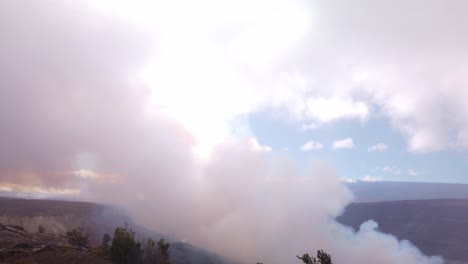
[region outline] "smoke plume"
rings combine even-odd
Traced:
[[[286,154],[261,145],[250,132],[241,116],[262,109],[285,111],[292,120],[310,120],[323,123],[344,119],[367,120],[372,100],[391,115],[398,109],[383,99],[389,93],[396,98],[399,92],[355,91],[340,90],[333,94],[317,90],[318,96],[310,101],[321,105],[331,103],[335,112],[326,115],[298,99],[308,94],[296,72],[285,69],[292,61],[304,63],[297,53],[311,25],[317,25],[320,14],[309,15],[305,10],[307,3],[300,1],[282,2],[238,1],[220,4],[216,1],[202,1],[197,4],[181,1],[169,6],[156,1],[138,2],[134,6],[125,1],[87,3],[72,1],[5,1],[0,2],[0,180],[1,190],[24,192],[72,194],[81,199],[118,205],[128,210],[139,224],[240,261],[272,263],[297,263],[295,255],[322,249],[330,253],[335,263],[423,264],[443,262],[441,258],[425,256],[410,243],[379,232],[375,221],[365,222],[357,233],[334,220],[352,200],[352,196],[326,161],[312,161],[305,172]],[[419,120],[419,111],[407,111],[403,117],[397,114],[389,118],[409,136],[411,148],[442,148],[447,145],[444,131],[418,141],[418,135],[434,124]],[[465,129],[463,124],[454,128],[461,133],[459,142],[462,146]],[[330,98],[338,94],[360,95],[350,99]],[[329,84],[328,70],[318,82],[325,86]],[[313,60],[323,60],[318,55],[303,53]],[[143,8],[154,2],[153,8]],[[405,125],[414,119],[414,125]]]

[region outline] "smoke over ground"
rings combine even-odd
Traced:
[[[377,104],[408,137],[410,149],[420,150],[464,144],[465,124],[454,124],[450,129],[460,132],[458,142],[446,142],[445,130],[434,135],[428,132],[436,124],[419,118],[424,109],[407,109],[383,98],[401,98],[406,93],[399,90],[347,90],[341,85],[349,76],[341,76],[337,83],[329,83],[334,65],[305,67],[326,77],[316,80],[321,89],[308,90],[300,76],[306,72],[302,57],[296,52],[316,18],[304,11],[305,2],[295,1],[291,4],[278,1],[271,5],[262,1],[236,4],[202,1],[199,5],[176,1],[180,5],[168,6],[158,2],[149,9],[119,1],[107,6],[105,1],[95,8],[69,1],[6,1],[0,3],[0,182],[1,190],[38,193],[78,193],[80,198],[122,206],[132,213],[136,221],[146,226],[235,259],[247,262],[262,261],[266,263],[296,263],[295,255],[320,249],[330,252],[336,263],[418,264],[423,263],[443,263],[440,258],[424,256],[410,244],[378,232],[374,222],[366,222],[357,233],[335,222],[335,218],[353,198],[326,162],[313,162],[304,173],[288,155],[257,143],[241,116],[262,109],[274,109],[295,120],[305,120],[322,124],[343,119],[367,120],[372,104]],[[462,89],[454,88],[455,107],[461,106]],[[324,62],[319,54],[304,52],[304,56]],[[379,73],[367,72],[371,84]],[[342,87],[331,92],[323,87]],[[206,12],[208,5],[219,12]],[[302,70],[288,70],[292,64]],[[127,11],[133,16],[120,16]],[[356,96],[345,100],[344,95]],[[316,97],[300,99],[312,94]],[[331,32],[330,39],[337,37]]]

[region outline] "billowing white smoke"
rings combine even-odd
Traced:
[[[443,263],[440,258],[424,256],[407,241],[400,242],[395,237],[381,233],[376,230],[376,223],[372,221],[363,224],[357,233],[333,220],[351,200],[351,195],[329,167],[321,162],[311,164],[311,170],[304,174],[300,174],[293,161],[282,155],[260,151],[250,140],[237,140],[218,147],[212,154],[212,159],[205,162],[189,161],[189,160],[173,162],[154,156],[151,164],[131,178],[125,178],[124,182],[114,185],[107,184],[99,186],[94,185],[90,192],[106,202],[115,202],[126,207],[135,216],[137,221],[156,230],[162,230],[184,240],[227,256],[248,263],[259,261],[266,263],[297,263],[296,254],[313,251],[320,248],[332,253],[335,263],[415,263]],[[158,154],[170,153],[170,149],[162,148]],[[125,195],[119,197],[116,193]]]
[[[348,47],[340,47],[338,55],[328,49],[319,53],[327,43],[313,42],[317,51],[303,50],[302,40],[311,24],[319,25],[320,14],[309,15],[302,1],[252,1],[237,1],[221,4],[217,1],[180,2],[168,7],[158,1],[152,8],[137,8],[128,1],[116,1],[92,11],[85,5],[64,1],[5,1],[0,2],[0,182],[2,190],[41,191],[79,190],[82,198],[124,206],[142,224],[238,260],[271,263],[296,263],[295,255],[322,248],[331,253],[336,263],[409,264],[442,263],[442,259],[425,257],[412,245],[376,231],[374,222],[365,223],[357,233],[335,222],[335,218],[353,198],[326,162],[314,162],[304,174],[286,154],[278,153],[254,141],[245,124],[237,124],[235,135],[227,125],[242,114],[266,108],[287,111],[294,119],[322,123],[348,118],[366,121],[374,104],[378,105],[410,138],[410,149],[421,150],[464,144],[467,124],[455,122],[450,129],[459,133],[456,142],[446,142],[446,130],[432,130],[445,116],[445,112],[434,122],[419,118],[426,110],[417,102],[405,101],[408,89],[371,89],[382,72],[359,71],[359,83],[348,75],[338,76],[331,74],[340,61],[305,66],[309,60],[326,62],[328,58],[346,57]],[[456,82],[453,97],[442,97],[457,109],[463,106],[463,83]],[[370,51],[366,67],[381,58]],[[302,78],[310,72],[318,72],[315,82]],[[330,41],[338,37],[335,31],[322,34]],[[426,95],[435,100],[441,91],[436,89]],[[134,11],[131,22],[120,14]],[[325,23],[333,28],[344,21],[338,20]],[[347,89],[347,84],[360,86],[358,90]],[[353,56],[362,54],[352,49]]]

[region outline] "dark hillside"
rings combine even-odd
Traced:
[[[49,235],[53,237],[59,237],[75,227],[83,227],[90,235],[90,240],[92,245],[96,245],[100,244],[104,233],[113,234],[114,227],[121,226],[126,222],[136,233],[136,238],[141,241],[146,241],[149,237],[156,241],[162,238],[168,239],[171,244],[171,256],[174,264],[212,264],[222,263],[226,264],[233,263],[224,258],[193,245],[175,240],[156,232],[137,225],[122,211],[116,208],[92,203],[82,202],[30,199],[0,198],[0,224],[21,226],[29,234],[35,236],[40,225],[45,228],[45,235],[39,234],[39,236]],[[96,263],[94,262],[75,262],[78,263]],[[60,262],[63,263],[76,263],[74,262]],[[3,242],[8,243],[8,238]],[[36,262],[39,263],[50,263],[48,262]]]
[[[337,220],[356,229],[364,222],[370,219],[375,220],[379,225],[379,229],[383,232],[392,234],[401,239],[405,239],[410,241],[422,250],[426,255],[441,255],[445,258],[460,261],[468,262],[468,200],[462,199],[439,199],[437,200],[422,200],[354,203],[349,205],[341,216]]]

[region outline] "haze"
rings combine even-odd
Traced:
[[[331,253],[335,263],[404,264],[443,263],[442,257],[425,255],[408,241],[400,241],[392,235],[379,232],[376,221],[365,221],[357,232],[335,220],[354,199],[346,184],[361,181],[380,181],[466,183],[468,136],[468,85],[466,75],[468,68],[468,2],[435,0],[389,1],[305,1],[299,0],[201,1],[106,1],[6,0],[0,3],[0,192],[8,196],[83,200],[119,206],[128,211],[138,224],[244,263],[296,263],[295,255],[323,249]]]

